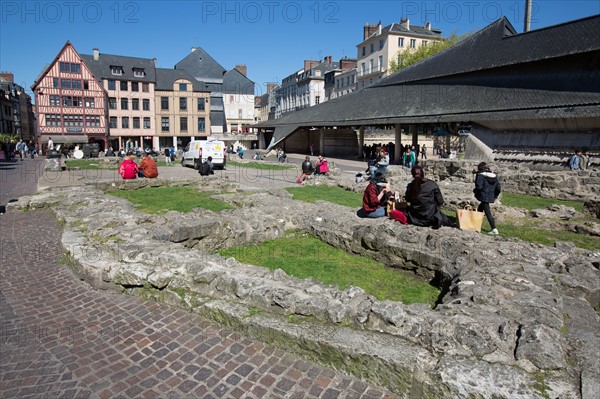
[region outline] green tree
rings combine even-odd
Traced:
[[[394,73],[441,52],[442,51],[452,46],[465,39],[468,35],[459,36],[453,33],[446,38],[444,38],[440,41],[430,43],[427,45],[418,47],[417,49],[406,48],[403,50],[399,51],[394,59],[390,60],[390,72]]]

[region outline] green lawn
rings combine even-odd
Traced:
[[[351,285],[358,286],[380,300],[402,301],[404,303],[426,303],[433,306],[438,298],[440,292],[426,282],[400,270],[386,267],[382,264],[365,257],[354,255],[333,247],[306,233],[295,233],[294,236],[267,241],[257,246],[240,247],[223,250],[220,254],[227,257],[233,257],[240,262],[262,266],[272,270],[280,268],[289,274],[301,278],[313,277],[326,284],[331,284],[343,289]]]
[[[226,167],[229,166],[245,168],[249,168],[263,170],[285,170],[294,169],[297,167],[293,165],[285,165],[269,163],[261,163],[261,161],[245,162],[239,162],[227,160]]]
[[[300,186],[298,187],[290,187],[286,189],[293,197],[295,199],[307,202],[314,202],[318,200],[326,201],[353,208],[358,208],[362,206],[362,200],[363,194],[344,190],[343,188],[332,186]]]
[[[79,160],[73,159],[65,160],[64,163],[67,169],[78,168],[84,170],[112,169],[117,169],[119,164],[120,163],[112,164],[109,168],[109,164],[100,159],[96,158],[97,159],[83,159]],[[104,167],[100,169],[100,165],[104,165]]]
[[[201,208],[217,212],[228,209],[232,209],[231,206],[219,200],[210,197],[215,193],[199,192],[191,187],[146,187],[138,190],[114,190],[108,191],[108,194],[114,195],[128,200],[134,204],[137,209],[145,213],[149,213],[158,214],[173,210],[181,212],[188,212],[195,208]]]
[[[516,208],[521,208],[529,210],[538,209],[544,209],[553,204],[563,205],[575,208],[579,212],[584,212],[583,202],[578,201],[574,201],[551,199],[533,196],[503,192],[502,194],[501,201],[503,205]]]

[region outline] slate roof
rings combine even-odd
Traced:
[[[205,51],[201,48],[195,48],[195,50],[193,51],[175,65],[175,69],[184,69],[198,80],[210,83],[221,82],[226,71],[220,64]]]
[[[600,37],[600,15],[518,35],[504,17],[447,50],[351,94],[324,102],[316,106],[287,114],[281,118],[259,123],[253,127],[275,127],[273,146],[300,127],[321,126],[355,126],[379,124],[452,122],[461,121],[589,117],[600,118],[600,41],[592,38]]]
[[[103,79],[101,78],[120,80],[148,82],[156,82],[155,64],[153,59],[114,55],[100,53],[98,61],[94,60],[93,55],[85,54],[80,54],[82,59],[90,69],[97,79]],[[119,66],[123,68],[123,75],[113,75],[111,71],[111,66]],[[144,69],[145,77],[134,76],[134,68]]]
[[[441,31],[437,29],[433,28],[429,30],[422,26],[411,24],[409,25],[409,29],[406,29],[406,25],[396,22],[382,28],[382,33],[385,32],[401,34],[409,34],[429,37],[434,38],[441,38]]]
[[[254,95],[254,82],[249,79],[236,69],[235,68],[225,73],[223,77],[223,93],[231,94]]]
[[[181,70],[161,68],[156,68],[156,83],[155,90],[173,91],[173,82],[179,79],[186,79],[192,83],[193,91],[198,92],[209,92],[204,83],[197,80],[185,70]]]

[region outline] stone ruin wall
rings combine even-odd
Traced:
[[[125,200],[105,195],[101,189],[89,187],[56,190],[20,200],[15,206],[26,208],[49,206],[65,224],[63,243],[76,273],[97,288],[143,295],[188,308],[234,327],[243,325],[247,332],[270,331],[268,339],[312,357],[384,385],[404,397],[489,397],[490,392],[504,398],[543,398],[547,389],[556,397],[589,399],[600,388],[598,318],[596,310],[600,303],[600,255],[570,247],[554,248],[445,228],[434,230],[402,225],[394,222],[359,219],[347,208],[326,203],[309,204],[291,200],[289,193],[279,190],[249,195],[222,194],[218,197],[238,207],[221,215],[199,210],[184,215],[173,211],[161,216],[140,214]],[[219,248],[257,243],[284,235],[287,229],[301,229],[334,246],[381,261],[388,266],[407,268],[445,282],[444,293],[437,308],[377,300],[354,286],[343,291],[311,279],[302,280],[211,254]],[[471,167],[448,164],[438,167],[441,181],[469,175]],[[281,318],[292,315],[308,319],[306,323],[294,325]],[[227,182],[217,181],[203,189],[214,190],[227,186]],[[534,387],[539,376],[544,375],[544,389]],[[129,182],[118,182],[116,188],[134,188]],[[441,180],[443,169],[455,172]],[[406,179],[406,172],[398,172],[396,179]],[[114,188],[115,182],[99,188]]]

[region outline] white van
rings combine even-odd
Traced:
[[[224,169],[226,164],[225,149],[225,145],[223,141],[213,140],[193,140],[185,147],[181,162],[182,166],[191,166],[195,169],[198,169],[201,163],[211,155],[213,164],[216,169]]]

